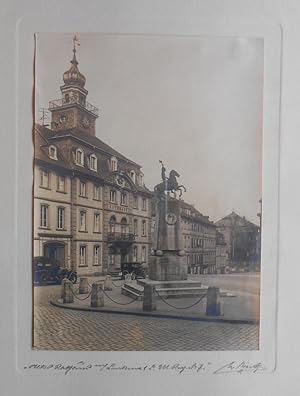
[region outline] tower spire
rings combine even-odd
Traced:
[[[79,46],[80,46],[79,40],[76,34],[73,37],[73,57],[71,61],[72,64],[77,66],[78,64],[78,62],[76,58],[76,45]]]

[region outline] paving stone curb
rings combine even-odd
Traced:
[[[146,317],[162,318],[186,320],[191,321],[216,322],[235,324],[240,324],[259,325],[259,321],[255,320],[241,319],[234,319],[230,318],[220,317],[194,316],[190,316],[176,315],[168,313],[150,312],[142,312],[126,310],[96,308],[92,307],[73,304],[62,304],[56,301],[50,300],[50,304],[54,306],[59,308],[80,311],[97,312],[102,313],[106,313],[126,315],[130,315]]]

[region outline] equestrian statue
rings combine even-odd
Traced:
[[[162,182],[158,184],[154,187],[154,191],[155,191],[159,199],[165,199],[166,197],[165,192],[172,192],[176,199],[176,192],[179,191],[179,199],[182,195],[183,191],[186,192],[186,190],[185,186],[181,185],[179,185],[177,181],[177,177],[181,177],[180,176],[177,171],[173,170],[170,171],[169,176],[168,178],[166,175],[166,169],[162,161],[160,160],[161,167],[161,172]]]

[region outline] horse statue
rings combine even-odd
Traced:
[[[155,186],[154,190],[160,199],[165,199],[165,192],[172,192],[176,198],[176,192],[179,191],[179,197],[181,197],[183,192],[187,192],[185,186],[181,185],[179,185],[177,181],[177,177],[181,177],[180,176],[177,171],[173,170],[170,171],[169,176],[168,178],[166,175],[166,169],[162,161],[159,161],[162,167],[161,172],[161,176],[163,181]]]

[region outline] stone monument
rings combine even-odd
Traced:
[[[174,281],[187,279],[187,266],[185,254],[183,247],[183,241],[180,220],[180,203],[176,198],[176,193],[178,190],[181,197],[183,190],[186,191],[185,187],[178,184],[177,179],[180,175],[174,170],[171,171],[168,178],[166,176],[166,168],[160,160],[162,167],[161,173],[163,182],[155,186],[154,190],[156,194],[155,215],[155,222],[153,246],[153,252],[149,262],[149,279],[159,281]],[[175,196],[171,196],[172,192]]]
[[[206,292],[206,288],[202,287],[201,282],[199,281],[188,280],[187,271],[187,262],[183,245],[183,238],[181,228],[181,210],[179,198],[186,189],[183,185],[178,184],[177,179],[180,175],[175,170],[171,170],[168,177],[166,175],[166,168],[160,160],[162,182],[154,187],[155,195],[155,222],[153,239],[152,254],[149,258],[149,279],[137,279],[136,284],[124,284],[121,289],[121,293],[136,299],[144,300],[143,310],[155,310],[156,304],[155,299],[159,296],[165,298],[175,298],[190,297],[202,295]]]

